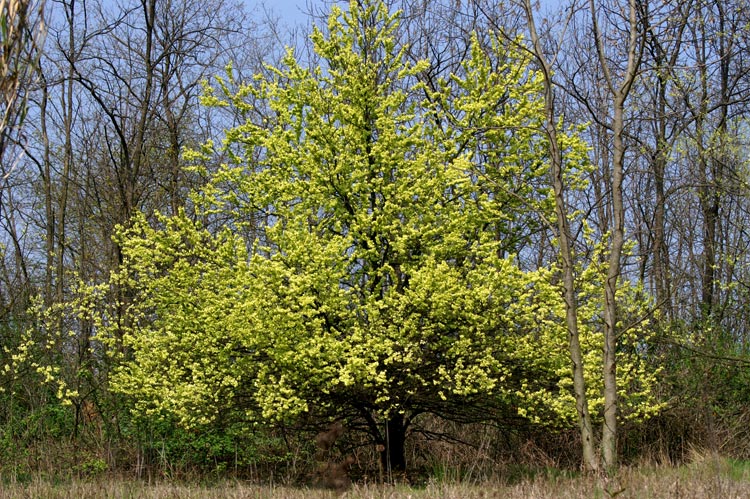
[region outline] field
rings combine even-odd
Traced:
[[[136,480],[99,478],[86,480],[65,481],[56,483],[38,479],[27,483],[5,482],[0,488],[0,498],[71,498],[80,499],[109,498],[180,499],[301,498],[422,498],[470,499],[475,498],[561,498],[665,498],[708,498],[737,499],[750,497],[750,461],[740,461],[710,456],[695,459],[692,463],[678,467],[644,465],[633,468],[623,468],[616,478],[606,481],[591,477],[574,476],[551,469],[521,478],[515,484],[498,481],[475,483],[428,482],[424,487],[413,487],[406,485],[372,485],[358,484],[343,492],[277,485],[254,485],[249,483],[228,481],[210,484],[169,483],[165,482],[151,483]]]

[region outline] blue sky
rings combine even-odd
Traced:
[[[301,24],[306,24],[308,19],[305,13],[308,11],[308,4],[319,6],[324,4],[323,0],[244,0],[250,13],[253,13],[253,5],[264,3],[268,7],[274,10],[288,25]],[[557,0],[540,0],[542,12],[557,8],[564,2]],[[347,3],[347,0],[338,0]],[[324,3],[331,4],[330,1]]]
[[[272,0],[267,2],[267,5],[272,8],[282,16],[285,20],[289,20],[293,19],[299,22],[305,21],[305,15],[303,14],[307,9],[306,5],[308,1],[304,0]]]
[[[249,12],[252,14],[254,5],[264,3],[266,7],[277,13],[282,19],[285,24],[293,25],[296,24],[306,24],[308,19],[305,13],[308,9],[308,2],[314,5],[320,5],[324,2],[320,0],[244,0]]]

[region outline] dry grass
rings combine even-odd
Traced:
[[[76,481],[57,484],[41,481],[24,484],[6,484],[0,487],[0,498],[69,498],[73,499],[126,498],[150,498],[157,499],[176,498],[195,499],[230,498],[372,498],[444,498],[448,499],[497,498],[521,499],[534,498],[638,498],[723,498],[728,499],[750,497],[750,461],[738,461],[710,456],[695,458],[694,463],[676,468],[644,465],[637,468],[624,468],[615,479],[606,484],[592,477],[564,478],[551,471],[545,474],[510,485],[499,483],[464,484],[456,483],[428,483],[425,487],[415,488],[404,485],[391,486],[357,485],[342,493],[320,490],[279,486],[263,486],[237,482],[227,482],[209,486],[168,483],[149,484],[145,482],[129,480],[109,480]]]

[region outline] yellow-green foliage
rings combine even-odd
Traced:
[[[552,270],[547,274],[538,271],[533,296],[524,296],[512,306],[516,310],[517,326],[524,333],[516,345],[515,356],[530,359],[535,368],[534,373],[555,373],[547,378],[523,378],[517,395],[527,403],[518,412],[536,422],[554,425],[573,425],[576,420],[572,373],[567,353],[568,343],[564,306],[556,286],[552,284]],[[653,393],[660,372],[654,366],[650,344],[653,334],[649,327],[653,313],[653,306],[640,286],[623,280],[618,287],[618,350],[616,355],[617,363],[619,409],[622,416],[628,419],[641,420],[658,412],[663,406]],[[602,371],[603,367],[603,281],[606,277],[606,264],[600,263],[597,252],[592,263],[580,272],[577,282],[579,305],[578,313],[580,342],[584,358],[584,370],[589,411],[595,421],[601,421],[604,405]],[[553,355],[539,355],[548,351]]]
[[[286,419],[313,409],[328,412],[347,408],[380,413],[460,410],[469,406],[515,413],[546,424],[570,424],[574,417],[563,306],[553,269],[522,271],[513,255],[533,225],[550,216],[543,134],[539,134],[542,105],[538,76],[529,69],[527,55],[497,41],[484,51],[476,40],[463,72],[430,90],[416,80],[426,62],[407,63],[393,36],[398,20],[379,2],[352,2],[347,13],[334,7],[326,33],[316,29],[311,38],[324,65],[304,68],[289,51],[280,68],[269,68],[270,76],[239,84],[229,76],[207,91],[206,104],[232,107],[250,116],[253,104],[264,106],[266,118],[260,122],[248,121],[228,131],[221,148],[230,158],[193,197],[200,220],[211,226],[220,216],[225,229],[213,232],[184,214],[156,219],[157,229],[141,217],[118,235],[124,265],[113,278],[127,320],[97,322],[98,337],[124,360],[111,382],[115,389],[131,396],[140,415],[174,415],[186,426],[205,424],[227,413],[243,419]],[[581,273],[582,327],[593,412],[599,410],[601,342],[598,323],[602,270],[592,266]],[[644,371],[645,322],[624,334],[621,365],[625,401],[635,387],[633,415],[641,415],[653,375]],[[620,298],[629,317],[642,317],[644,306],[636,289],[626,286]],[[583,144],[571,133],[565,142],[574,163],[580,160]],[[210,143],[190,156],[198,168],[214,154]],[[253,233],[253,239],[241,239],[238,233]]]
[[[228,231],[212,235],[181,213],[173,218],[161,218],[163,229],[153,229],[142,217],[120,235],[123,248],[123,271],[116,278],[117,282],[134,294],[129,310],[133,330],[124,335],[121,346],[135,353],[134,361],[124,365],[112,379],[112,385],[122,392],[133,395],[138,410],[147,415],[169,412],[178,415],[184,425],[207,423],[215,417],[216,411],[231,401],[235,390],[250,372],[243,368],[243,359],[239,354],[235,330],[246,328],[245,321],[232,312],[248,299],[247,252],[243,243]]]

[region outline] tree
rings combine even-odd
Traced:
[[[39,61],[45,40],[44,1],[14,0],[0,0],[0,129],[0,336],[2,340],[0,363],[6,367],[0,375],[0,393],[3,401],[1,414],[10,435],[14,428],[15,408],[20,397],[14,399],[14,391],[20,386],[18,373],[11,366],[14,362],[14,356],[30,323],[27,309],[34,292],[33,263],[29,257],[29,249],[24,238],[29,220],[24,216],[32,189],[28,174],[23,166],[28,136],[24,130],[29,112],[29,97],[37,86]]]
[[[639,47],[643,47],[639,40],[636,1],[630,0],[628,7],[629,15],[628,24],[629,38],[627,46],[627,63],[620,82],[615,81],[605,56],[602,36],[598,26],[596,9],[593,0],[589,0],[598,55],[609,91],[612,95],[613,103],[612,135],[613,139],[613,155],[611,183],[613,220],[607,280],[605,286],[605,303],[604,307],[605,323],[604,373],[605,417],[602,433],[602,446],[603,466],[610,471],[617,467],[617,392],[616,359],[617,340],[619,333],[617,329],[617,305],[616,296],[621,270],[621,261],[624,242],[624,225],[625,217],[622,190],[625,158],[624,129],[624,106],[635,79],[640,57]]]
[[[570,211],[565,198],[567,186],[564,172],[565,144],[558,137],[558,120],[554,91],[552,65],[542,47],[542,43],[537,30],[530,0],[525,0],[522,6],[526,15],[531,44],[531,49],[543,74],[545,111],[544,129],[548,137],[550,162],[557,226],[558,251],[562,275],[563,298],[565,305],[565,315],[574,384],[574,390],[581,442],[584,468],[589,471],[595,471],[599,468],[595,450],[595,442],[589,409],[584,372],[583,355],[580,341],[577,292],[575,278],[575,262],[573,254],[574,240],[569,221]]]
[[[507,315],[535,298],[537,285],[544,296],[546,273],[521,272],[510,254],[514,213],[503,205],[517,206],[517,172],[542,176],[534,136],[538,114],[537,86],[519,55],[509,51],[500,70],[494,70],[475,42],[460,96],[445,96],[445,84],[428,99],[415,97],[420,86],[415,77],[425,63],[408,64],[391,37],[397,21],[380,3],[351,4],[348,14],[334,8],[326,36],[317,29],[312,38],[326,68],[304,69],[290,53],[272,80],[263,80],[231,92],[227,81],[225,100],[209,95],[208,102],[245,108],[244,97],[265,102],[274,113],[263,126],[248,122],[228,132],[226,142],[234,157],[204,189],[198,200],[206,217],[229,213],[234,230],[259,218],[249,214],[262,213],[266,223],[257,241],[243,241],[225,231],[214,238],[184,217],[163,220],[163,232],[141,222],[122,234],[126,282],[135,287],[142,307],[126,340],[135,358],[115,381],[118,389],[139,396],[143,410],[176,412],[186,424],[211,420],[224,410],[245,411],[254,419],[288,420],[304,413],[361,421],[374,442],[383,446],[382,463],[391,470],[405,468],[404,441],[413,419],[424,413],[466,418],[516,418],[520,384],[544,385],[543,379],[556,379],[553,351],[541,359],[527,358],[515,343],[529,341],[526,332],[547,321],[558,301],[542,306],[535,320],[522,321]],[[495,171],[477,171],[472,161],[478,147],[497,147],[504,160]],[[473,144],[476,130],[494,128],[494,143]],[[445,111],[439,105],[450,103],[452,115],[443,119],[432,119]]]
[[[636,81],[644,44],[643,27],[639,2],[631,0],[621,6],[614,2],[587,2],[587,9],[581,9],[582,27],[573,33],[581,38],[575,41],[578,53],[568,62],[573,68],[567,87],[595,123],[591,126],[594,146],[592,163],[600,165],[592,180],[593,201],[589,200],[588,210],[595,214],[599,240],[609,248],[607,253],[598,253],[600,258],[607,260],[607,279],[603,282],[604,292],[602,309],[604,336],[603,342],[604,362],[602,370],[605,404],[601,443],[603,469],[613,471],[617,465],[618,387],[617,353],[622,332],[617,330],[622,322],[618,311],[621,286],[627,276],[623,276],[623,263],[627,254],[625,232],[626,208],[624,195],[627,159],[627,111],[625,104]],[[584,73],[589,75],[589,80],[579,81]]]
[[[21,219],[21,207],[28,192],[20,192],[28,186],[26,173],[21,165],[27,140],[22,130],[28,111],[28,99],[37,83],[38,68],[47,29],[44,20],[45,1],[36,2],[25,0],[0,0],[0,97],[2,104],[0,115],[0,225],[2,232],[0,243],[0,265],[3,277],[0,286],[0,312],[3,316],[22,315],[32,293],[31,273],[23,237],[25,220]],[[9,256],[5,254],[8,245],[12,250]],[[13,258],[6,266],[6,257]],[[21,319],[18,317],[8,323]]]
[[[12,131],[21,125],[26,114],[26,104],[34,73],[37,67],[46,32],[44,17],[44,1],[36,2],[25,0],[1,0],[0,5],[0,23],[2,27],[0,34],[0,92],[4,107],[0,120],[0,160],[7,146]]]

